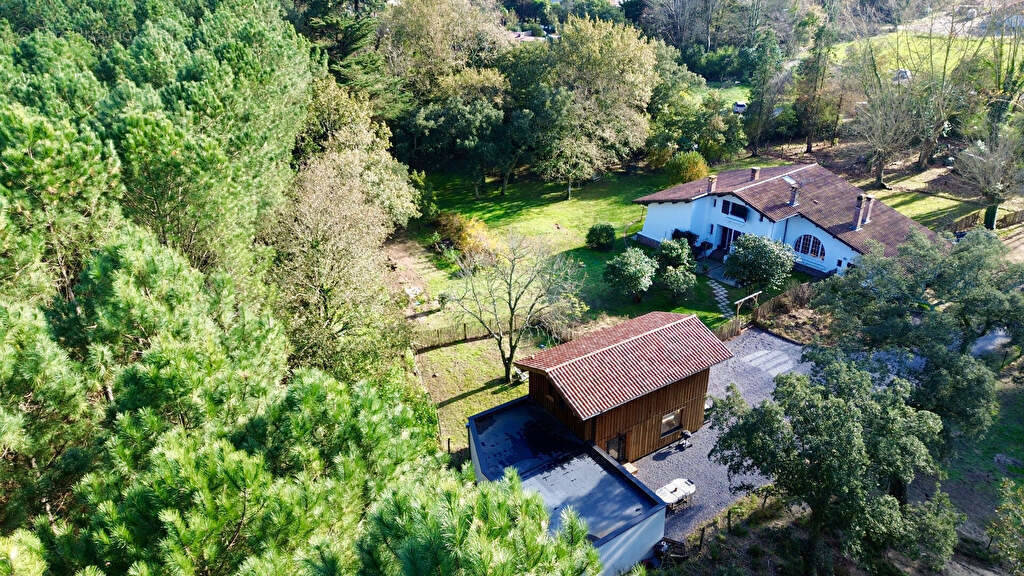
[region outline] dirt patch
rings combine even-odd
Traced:
[[[827,323],[823,316],[809,308],[790,310],[772,317],[759,320],[758,324],[764,329],[780,337],[805,345],[809,344],[826,336]]]

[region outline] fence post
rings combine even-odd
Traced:
[[[705,525],[701,527],[701,529],[698,547],[698,553],[702,550],[703,544],[705,538],[705,534],[707,527],[706,523]]]

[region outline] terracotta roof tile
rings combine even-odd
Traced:
[[[735,195],[773,221],[780,221],[799,214],[860,253],[868,253],[871,240],[880,243],[888,256],[894,255],[911,231],[916,230],[935,241],[936,234],[878,200],[873,201],[871,219],[858,230],[853,229],[857,199],[863,192],[839,176],[816,164],[804,164],[762,168],[758,180],[752,182],[749,169],[735,170],[719,173],[714,195]],[[633,202],[644,204],[667,202],[687,202],[707,194],[708,183],[706,178],[678,185],[638,199]],[[799,188],[797,206],[790,205],[791,186],[784,177],[794,180]]]
[[[706,369],[731,357],[731,351],[693,315],[684,315],[666,312],[653,312],[608,328],[596,331],[569,342],[535,354],[516,363],[520,368],[545,374],[560,391],[577,416],[586,420]]]

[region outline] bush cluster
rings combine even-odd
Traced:
[[[673,184],[687,182],[707,177],[709,170],[708,166],[703,156],[698,151],[688,151],[686,152],[678,152],[671,158],[665,166],[665,170],[669,175]]]
[[[441,212],[437,219],[437,230],[443,245],[442,249],[454,249],[467,256],[483,254],[489,251],[490,245],[486,224],[476,218],[468,218],[460,214],[452,212]]]
[[[589,228],[586,238],[586,245],[593,250],[608,251],[612,249],[615,239],[615,230],[612,224],[608,223],[598,223]]]

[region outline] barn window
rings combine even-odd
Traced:
[[[681,426],[682,420],[681,421],[682,412],[681,408],[662,416],[661,425],[661,435],[665,436],[678,430]]]
[[[823,260],[825,257],[825,251],[823,246],[819,239],[809,234],[806,234],[799,237],[794,244],[795,251],[799,253]]]

